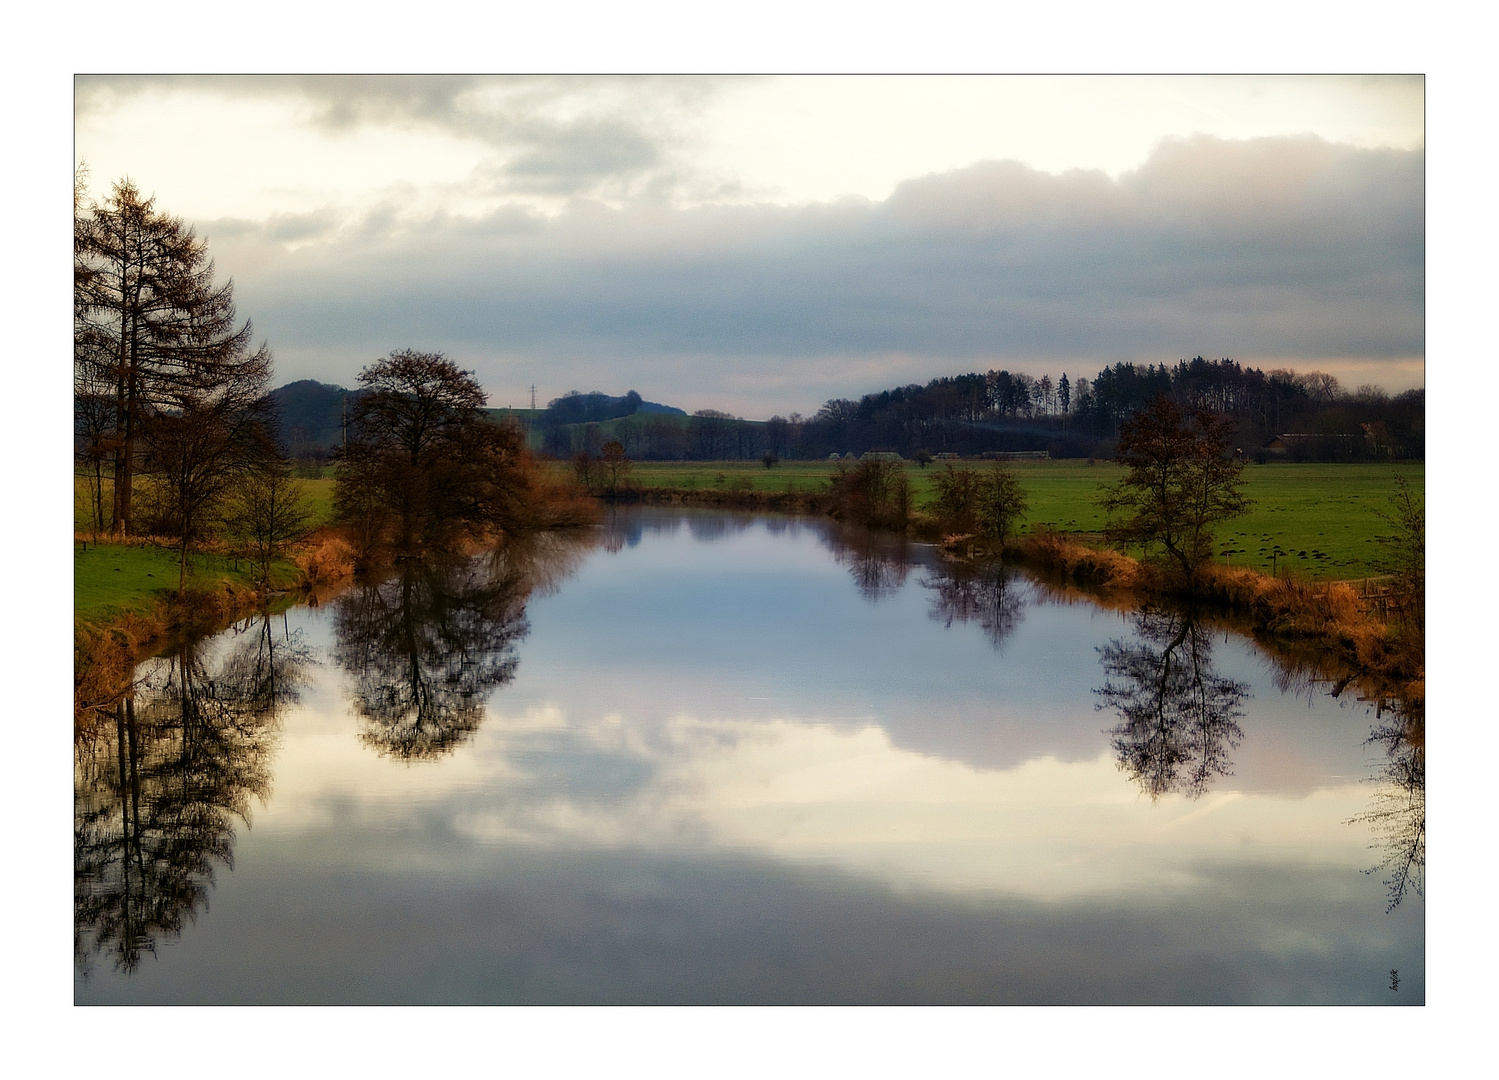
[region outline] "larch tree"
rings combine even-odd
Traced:
[[[116,535],[131,533],[135,520],[133,498],[141,448],[152,423],[206,404],[221,412],[226,401],[244,402],[265,394],[270,371],[268,347],[251,348],[252,328],[248,320],[236,328],[232,281],[218,284],[206,244],[178,218],[160,213],[129,179],[118,181],[104,202],[75,217],[75,366],[94,416],[96,453],[111,459],[113,487],[111,518]]]

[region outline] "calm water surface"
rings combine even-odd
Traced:
[[[828,522],[647,510],[618,513],[601,532],[358,587],[325,605],[257,619],[144,666],[138,693],[76,742],[76,1000],[80,1002],[1320,1002],[1418,1004],[1424,1002],[1424,816],[1421,752],[1402,742],[1397,718],[1288,674],[1249,642],[1175,613],[1123,613],[1064,599],[1016,574],[954,572],[925,548],[843,530]]]

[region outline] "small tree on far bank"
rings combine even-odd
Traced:
[[[605,498],[615,498],[628,483],[632,467],[632,461],[627,455],[623,444],[617,440],[610,440],[603,445],[597,466]]]
[[[981,527],[984,534],[995,537],[1001,550],[1029,508],[1028,502],[1015,474],[1003,464],[994,463],[981,486]]]
[[[1113,542],[1161,550],[1171,566],[1191,580],[1214,555],[1214,527],[1246,512],[1250,503],[1240,490],[1244,461],[1233,456],[1233,421],[1204,411],[1190,416],[1163,394],[1121,424],[1115,460],[1127,468],[1126,476],[1104,491],[1099,503],[1110,517],[1104,534]]]
[[[997,461],[987,472],[948,464],[932,477],[937,496],[931,506],[945,532],[980,535],[995,542],[1001,550],[1029,506],[1014,472]]]
[[[945,531],[955,534],[971,534],[977,532],[981,500],[981,477],[975,469],[956,467],[949,463],[932,477],[932,484],[935,490],[935,499],[931,506]]]
[[[848,521],[868,527],[904,530],[909,520],[911,509],[911,493],[909,481],[901,464],[887,460],[867,459],[850,466],[840,462],[829,482],[833,505],[832,516],[839,520]]]

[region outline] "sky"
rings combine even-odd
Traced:
[[[1395,392],[1425,383],[1425,86],[1422,77],[958,76],[687,77],[189,76],[75,78],[75,158],[86,163],[95,198],[124,175],[207,238],[221,277],[233,277],[239,310],[274,349],[278,383],[306,377],[351,386],[360,368],[397,348],[444,352],[475,373],[495,406],[541,404],[570,390],[628,391],[688,409],[717,408],[754,419],[814,411],[826,400],[987,368],[1087,377],[1113,362],[1155,363],[1204,354],[1262,367],[1331,371],[1349,388],[1368,383]]]

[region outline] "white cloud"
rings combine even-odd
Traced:
[[[882,204],[859,199],[802,207],[706,206],[682,210],[647,201],[618,209],[578,201],[553,220],[506,211],[474,219],[438,215],[400,227],[394,208],[328,240],[288,251],[272,234],[312,227],[326,218],[271,220],[256,234],[204,225],[223,266],[256,266],[238,275],[241,303],[277,347],[283,377],[311,375],[299,359],[307,349],[328,378],[350,378],[358,365],[397,346],[442,348],[477,366],[487,385],[503,394],[536,380],[548,395],[625,382],[688,404],[726,404],[749,415],[812,408],[826,398],[978,367],[1090,371],[1116,360],[1160,360],[1201,353],[1266,364],[1390,366],[1395,383],[1405,383],[1424,350],[1423,154],[1419,151],[1363,150],[1307,138],[1231,141],[1201,138],[1164,143],[1145,165],[1114,180],[1100,172],[1044,173],[1007,161],[909,180]]]
[[[395,347],[445,348],[473,366],[502,402],[536,381],[546,395],[629,382],[648,396],[753,415],[814,409],[823,399],[1000,364],[1041,373],[1202,353],[1267,364],[1322,367],[1398,389],[1420,381],[1424,349],[1423,84],[1420,79],[971,78],[659,79],[205,77],[78,80],[77,144],[100,189],[125,172],[209,237],[221,272],[236,277],[240,306],[277,349],[280,377],[349,381],[361,365]]]

